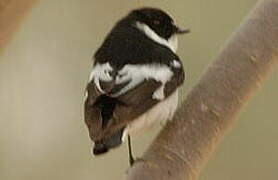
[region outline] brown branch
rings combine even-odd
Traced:
[[[189,94],[176,114],[173,121],[166,126],[143,156],[143,161],[139,161],[130,168],[127,175],[127,180],[193,180],[197,179],[201,169],[213,152],[216,146],[231,127],[240,111],[261,84],[274,65],[278,60],[278,0],[266,0],[260,2],[229,40],[216,60],[206,71],[201,77],[198,83]]]
[[[14,33],[22,21],[23,18],[32,6],[37,0],[0,0],[0,54],[3,50],[3,49],[11,39]]]

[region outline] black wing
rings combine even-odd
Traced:
[[[141,115],[150,109],[160,101],[162,101],[174,92],[184,81],[184,70],[181,61],[177,60],[173,60],[169,65],[161,65],[157,64],[147,65],[135,65],[131,66],[127,65],[121,69],[117,70],[109,65],[108,68],[100,70],[96,69],[102,64],[96,64],[91,74],[90,81],[87,86],[87,96],[85,102],[85,121],[88,127],[90,136],[93,141],[98,141],[111,136],[124,128],[127,124]],[[100,74],[104,75],[102,78]],[[149,70],[153,72],[148,72]]]

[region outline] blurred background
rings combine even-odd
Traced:
[[[202,0],[173,1],[165,0],[125,0],[117,1],[105,0],[101,1],[97,0],[49,0],[40,2],[34,7],[5,51],[0,55],[0,180],[35,180],[39,179],[96,180],[122,179],[128,167],[127,149],[125,145],[112,151],[106,155],[96,158],[91,156],[91,145],[83,119],[83,94],[92,63],[91,59],[93,54],[117,20],[128,13],[131,9],[143,6],[152,6],[161,8],[173,15],[179,25],[191,29],[192,33],[186,36],[180,37],[178,54],[184,61],[184,65],[187,72],[187,79],[182,93],[183,99],[196,82],[199,76],[214,59],[227,38],[239,24],[254,5],[257,0],[235,0],[231,1],[215,0],[206,1]],[[278,73],[276,69],[253,99],[243,111],[232,132],[227,135],[202,173],[200,180],[219,180],[248,179],[259,180],[263,179],[278,180],[278,133],[277,129],[278,85]],[[133,144],[136,156],[141,155],[156,133],[151,131],[133,139]]]

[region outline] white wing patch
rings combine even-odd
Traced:
[[[108,63],[101,64],[97,63],[93,68],[90,74],[89,81],[89,82],[93,80],[96,86],[100,92],[104,93],[104,92],[100,86],[100,80],[105,81],[112,81],[113,79],[113,77],[108,73],[113,71],[113,69],[109,63],[107,62]]]
[[[132,65],[128,64],[123,67],[117,74],[115,81],[116,84],[121,84],[130,81],[127,85],[117,92],[112,95],[112,96],[116,97],[121,95],[132,89],[145,80],[153,79],[162,83],[162,85],[155,90],[152,96],[153,99],[162,100],[165,98],[164,90],[166,82],[170,81],[173,75],[173,71],[166,65],[160,64],[154,63],[156,64],[138,65]],[[90,74],[89,82],[93,81],[96,86],[101,93],[106,93],[102,89],[100,85],[100,80],[109,82],[113,80],[113,77],[109,74],[114,70],[108,62],[107,63],[101,64],[97,63],[93,68]],[[173,60],[170,66],[176,67],[180,67],[181,65],[177,60]]]
[[[154,92],[152,97],[155,99],[161,100],[165,98],[164,92],[164,88],[166,83],[172,78],[173,74],[173,73],[170,68],[166,65],[157,64],[141,65],[130,65],[128,64],[123,67],[118,73],[117,77],[116,78],[116,84],[120,84],[128,81],[132,81],[130,83],[123,88],[118,92],[114,94],[113,95],[113,96],[117,96],[121,95],[130,90],[145,80],[152,79],[159,81],[163,84]]]

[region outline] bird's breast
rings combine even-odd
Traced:
[[[158,123],[162,123],[164,122],[172,119],[174,114],[176,111],[178,104],[178,88],[174,93],[164,100],[160,102],[151,109],[134,120],[129,124],[127,126],[123,134],[122,140],[126,140],[125,139],[128,133],[130,135],[135,135],[140,132],[146,130],[150,128],[155,124]]]

